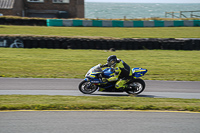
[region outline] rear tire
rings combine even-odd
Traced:
[[[130,83],[129,84],[127,88],[126,87],[126,92],[129,94],[139,94],[144,91],[145,87],[145,82],[141,79],[134,79],[134,81]]]
[[[79,90],[84,94],[91,94],[97,90],[99,88],[97,86],[92,84],[88,81],[83,80],[79,85]]]

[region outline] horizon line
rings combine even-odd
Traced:
[[[155,2],[111,2],[113,1],[109,2],[105,2],[93,1],[86,1],[84,2],[97,3],[141,3],[152,4],[150,3],[159,4],[200,4],[200,1],[199,3],[195,2],[187,2],[179,3],[181,2],[177,3],[179,2],[175,3],[169,2],[170,3],[166,2],[161,3]]]

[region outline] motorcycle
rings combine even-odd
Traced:
[[[85,77],[85,79],[80,82],[79,86],[79,90],[84,94],[91,94],[95,92],[95,91],[106,92],[125,92],[129,94],[139,94],[144,91],[145,87],[145,83],[140,77],[144,76],[147,72],[147,69],[139,68],[133,68],[132,71],[132,76],[131,80],[127,83],[126,82],[127,86],[124,90],[119,90],[115,88],[115,83],[118,81],[110,82],[104,82],[103,83],[102,78],[108,78],[112,77],[115,73],[115,69],[113,68],[105,68],[103,71],[102,68],[101,69],[100,64],[98,64],[90,69],[86,74]]]

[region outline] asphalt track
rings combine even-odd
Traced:
[[[134,111],[13,111],[11,112],[0,112],[0,133],[199,133],[200,129],[199,123],[200,123],[200,113],[176,112],[156,112]]]
[[[81,93],[78,89],[78,85],[81,81],[82,79],[57,79],[49,78],[51,79],[37,78],[0,78],[0,95],[10,95],[14,94],[31,95],[61,95],[82,96],[128,96],[127,93],[113,93],[95,92],[94,94],[90,95],[86,95]],[[146,87],[145,91],[138,95],[138,97],[167,98],[187,98],[192,99],[190,98],[200,99],[200,82],[198,81],[152,81],[146,80]]]

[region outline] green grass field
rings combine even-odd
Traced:
[[[128,28],[122,27],[124,28],[112,27],[57,27],[27,26],[16,26],[0,25],[0,34],[4,34],[11,35],[15,34],[18,35],[36,35],[57,36],[61,36],[80,37],[84,37],[89,38],[93,37],[102,38],[154,38],[200,38],[200,27],[157,27],[133,28]]]
[[[25,95],[0,95],[0,110],[89,110],[124,110],[162,110],[183,111],[189,111],[200,112],[200,99],[183,99],[161,98],[152,98],[132,97],[108,97],[102,96],[104,97],[81,96],[77,97],[78,96],[47,96],[39,95],[41,96]]]
[[[87,71],[92,67],[100,63],[102,64],[106,63],[107,57],[114,54],[119,58],[123,60],[132,67],[140,67],[148,69],[147,74],[142,78],[148,80],[169,80],[192,81],[200,81],[200,61],[199,63],[200,51],[190,51],[156,50],[122,50],[114,52],[107,51],[101,50],[82,50],[48,49],[18,49],[4,48],[0,48],[0,77],[9,77],[42,78],[83,78]]]

